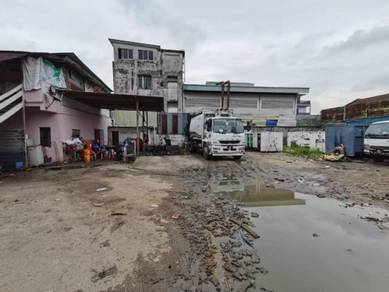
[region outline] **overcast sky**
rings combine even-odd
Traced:
[[[249,82],[264,86],[304,86],[312,88],[308,97],[312,100],[314,113],[325,107],[341,105],[356,98],[370,96],[389,92],[389,0],[274,0],[230,1],[138,0],[96,1],[68,0],[64,1],[46,0],[2,0],[0,12],[0,50],[73,51],[112,88],[112,63],[113,53],[108,38],[113,38],[159,44],[164,48],[186,50],[186,83],[202,83],[208,80],[227,80]]]

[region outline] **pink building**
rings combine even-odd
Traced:
[[[108,128],[111,124],[110,111],[89,103],[85,103],[74,97],[74,93],[104,96],[109,98],[111,89],[88,68],[74,53],[39,53],[12,51],[0,51],[0,166],[5,169],[12,169],[18,165],[25,164],[29,159],[29,148],[37,147],[43,154],[45,161],[62,162],[67,158],[63,151],[63,142],[75,137],[80,137],[90,140],[100,139],[101,143],[108,143]]]

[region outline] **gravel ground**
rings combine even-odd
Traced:
[[[250,152],[240,163],[227,159],[205,161],[199,156],[141,157],[133,165],[117,164],[105,165],[90,169],[75,169],[51,171],[37,170],[0,178],[0,255],[2,262],[0,269],[0,291],[258,291],[262,287],[255,287],[255,276],[268,272],[260,264],[260,256],[249,246],[255,236],[244,230],[252,225],[250,216],[232,202],[223,197],[210,195],[209,181],[231,176],[256,179],[269,186],[279,187],[322,197],[326,196],[354,202],[375,205],[387,208],[389,200],[389,165],[360,161],[330,163],[286,156],[282,154],[266,154]]]

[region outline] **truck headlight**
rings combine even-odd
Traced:
[[[364,150],[370,150],[370,145],[366,144],[364,144]]]

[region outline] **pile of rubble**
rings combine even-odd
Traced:
[[[264,268],[260,266],[260,259],[253,248],[254,240],[260,237],[249,227],[252,225],[248,213],[240,209],[232,202],[221,197],[212,197],[207,194],[207,189],[203,188],[201,192],[197,192],[196,195],[185,195],[184,199],[177,197],[175,198],[176,204],[180,206],[183,215],[177,222],[180,226],[183,234],[187,239],[191,246],[191,250],[196,254],[196,257],[199,261],[197,277],[197,284],[192,282],[194,286],[201,287],[207,287],[210,283],[216,290],[229,291],[246,291],[251,288],[255,291],[255,278],[258,273],[266,274],[268,272]],[[182,288],[190,288],[183,284]]]

